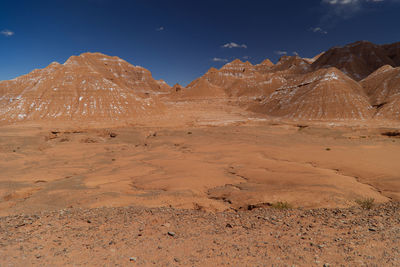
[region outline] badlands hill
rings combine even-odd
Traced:
[[[371,104],[376,108],[376,116],[380,118],[399,119],[400,117],[400,67],[394,68],[388,65],[382,67],[369,76],[365,79],[361,81],[361,85],[363,86],[366,93],[369,96]]]
[[[279,118],[298,120],[358,120],[381,119],[396,120],[400,119],[400,108],[398,95],[398,68],[390,67],[399,65],[400,43],[385,45],[377,45],[363,41],[350,44],[344,47],[336,47],[317,55],[313,58],[302,58],[298,56],[283,56],[275,65],[268,59],[257,65],[236,60],[227,64],[220,69],[211,68],[206,74],[189,84],[186,90],[181,90],[180,94],[182,98],[231,97],[237,98],[242,105],[255,112]]]
[[[310,71],[310,65],[308,61],[298,56],[285,56],[281,57],[277,64],[270,70],[275,73],[278,72],[282,72],[288,74],[302,74],[306,73]]]
[[[271,93],[275,89],[286,83],[285,76],[295,73],[302,73],[310,67],[310,65],[298,57],[293,57],[285,56],[275,65],[268,59],[257,65],[252,65],[249,61],[243,62],[238,59],[227,64],[220,69],[211,68],[205,75],[197,79],[188,85],[186,90],[181,91],[181,97],[199,97],[203,98],[207,96],[230,97],[240,97],[245,96],[256,97],[265,95]]]
[[[290,80],[256,105],[252,107],[255,110],[269,115],[291,119],[344,120],[349,119],[363,120],[372,118],[372,108],[361,86],[356,82],[334,67],[327,69],[322,69],[314,72],[299,76]]]
[[[355,80],[359,81],[365,78],[376,70],[385,65],[390,65],[394,67],[400,66],[400,42],[386,45],[378,45],[365,41],[360,41],[341,47],[335,47],[329,50],[319,57],[312,65],[315,70],[322,68],[336,67]]]
[[[170,114],[164,109],[177,101],[194,101],[199,100],[224,101],[263,115],[292,120],[325,120],[332,121],[377,119],[382,120],[400,120],[399,76],[400,56],[400,43],[377,45],[365,41],[361,41],[341,47],[335,47],[312,58],[302,58],[298,56],[283,56],[275,65],[268,59],[256,65],[236,59],[219,69],[211,68],[202,76],[190,83],[186,88],[177,84],[172,88],[163,81],[157,81],[153,79],[150,72],[142,67],[134,66],[119,58],[107,56],[99,53],[88,53],[72,57],[63,64],[53,63],[46,68],[37,70],[13,80],[0,82],[0,121],[53,120],[125,121],[155,114]]]
[[[255,66],[254,66],[249,62],[243,62],[237,59],[232,62],[228,63],[219,70],[212,68],[203,76],[190,83],[187,87],[187,91],[182,92],[184,97],[204,97],[208,96],[219,97],[237,97],[249,90],[259,90],[261,86],[259,84],[263,79],[263,75],[259,74]],[[269,64],[261,65],[259,67],[261,71],[265,71]]]
[[[112,57],[97,53],[86,53],[79,56],[72,56],[64,64],[54,63],[43,69],[35,70],[28,74],[9,81],[0,81],[0,121],[39,120],[43,119],[50,120],[61,120],[68,119],[77,120],[112,121],[120,119],[127,119],[160,111],[162,106],[154,95],[169,91],[169,87],[165,82],[154,80],[149,71],[141,67],[134,66],[117,57]]]

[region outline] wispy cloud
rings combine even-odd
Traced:
[[[320,0],[320,5],[321,15],[318,23],[314,27],[310,28],[310,31],[321,34],[328,34],[327,28],[330,29],[332,28],[340,21],[352,18],[366,10],[373,10],[380,7],[385,4],[392,3],[400,3],[400,0]]]
[[[244,48],[244,49],[248,48],[246,44],[239,44],[232,42],[228,43],[227,43],[221,46],[223,48],[231,48],[229,49],[236,48]]]
[[[164,31],[165,29],[165,27],[163,26],[160,27],[155,30],[158,31]]]
[[[313,33],[327,34],[329,33],[325,30],[324,30],[320,27],[313,27],[309,29],[311,30],[309,31],[315,32]]]
[[[214,62],[225,62],[223,63],[228,62],[228,59],[215,57],[211,60]]]
[[[370,2],[374,3],[379,2],[383,2],[386,0],[322,0],[322,2],[332,5],[345,5],[358,4],[364,2]]]
[[[299,56],[299,53],[295,51],[294,50],[293,55],[298,56]]]
[[[361,11],[369,5],[375,7],[377,3],[400,2],[397,0],[322,0],[321,4],[326,8],[326,13],[323,19],[327,19],[337,17],[347,19],[352,17]]]
[[[285,51],[275,51],[275,55],[276,54],[281,56],[289,54]]]
[[[6,30],[2,30],[0,33],[0,34],[5,36],[8,37],[13,36],[15,33],[12,31],[5,29]]]
[[[243,56],[243,59],[248,60],[252,57],[249,56]]]

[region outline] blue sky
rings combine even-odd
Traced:
[[[177,82],[185,85],[203,74],[211,67],[219,68],[228,61],[238,58],[257,64],[267,57],[275,63],[284,52],[291,55],[295,52],[304,57],[311,57],[333,46],[341,45],[360,40],[367,40],[380,44],[400,41],[400,0],[271,0],[267,1],[257,0],[238,1],[234,0],[111,0],[61,0],[37,1],[1,0],[0,5],[0,80],[11,79],[31,71],[36,68],[42,68],[54,61],[63,63],[72,55],[77,55],[84,52],[99,52],[120,57],[135,65],[139,65],[149,69],[156,79],[165,79],[171,86]]]

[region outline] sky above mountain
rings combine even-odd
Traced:
[[[36,68],[42,68],[54,61],[63,63],[72,55],[78,55],[84,52],[99,52],[120,57],[135,65],[139,65],[151,70],[155,79],[164,79],[171,85],[178,82],[185,85],[203,74],[211,67],[219,68],[227,62],[236,58],[256,64],[267,58],[275,62],[283,55],[298,54],[303,57],[311,57],[334,46],[345,44],[360,40],[367,40],[378,44],[391,43],[400,41],[399,28],[400,0],[315,0],[299,1],[279,0],[263,1],[255,0],[239,1],[205,0],[199,1],[177,0],[90,0],[8,1],[0,1],[0,80],[8,80],[27,73]]]

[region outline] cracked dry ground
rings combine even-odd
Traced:
[[[381,135],[394,129],[371,127],[282,124],[248,120],[233,122],[229,125],[204,124],[195,126],[147,127],[127,127],[108,129],[58,128],[30,125],[5,126],[0,128],[0,212],[1,218],[0,239],[0,266],[43,265],[111,265],[115,264],[204,266],[229,264],[239,266],[293,266],[351,265],[356,266],[398,266],[398,245],[399,229],[398,202],[400,198],[400,139],[396,136]],[[373,199],[378,206],[370,211],[355,208],[356,200]],[[289,203],[294,210],[280,211],[269,208],[280,201]]]

